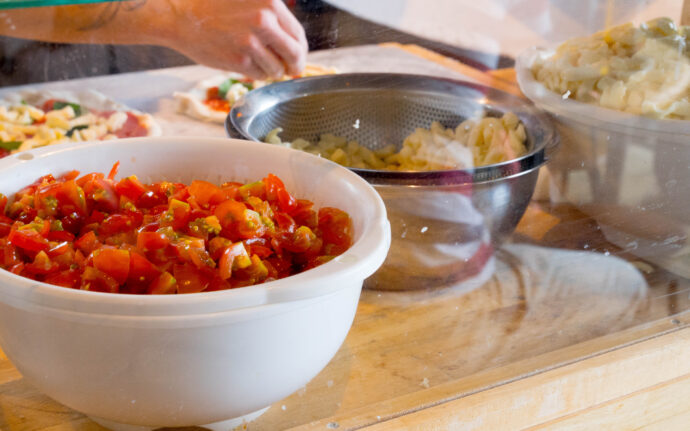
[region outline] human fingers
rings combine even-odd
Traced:
[[[285,75],[286,70],[283,61],[267,46],[257,38],[252,37],[249,46],[248,54],[256,65],[263,71],[262,75],[259,78],[266,76],[273,78],[280,78]]]
[[[266,17],[263,25],[255,30],[257,36],[262,43],[273,51],[280,59],[284,64],[289,74],[294,75],[299,74],[305,66],[307,51],[306,47],[285,32],[278,22],[275,16],[271,15]]]
[[[274,7],[274,11],[278,21],[282,28],[303,46],[304,50],[308,50],[308,45],[304,28],[294,15],[293,15],[284,2],[278,0]]]
[[[204,50],[194,50],[187,52],[182,52],[198,63],[213,68],[221,70],[231,70],[237,72],[254,79],[262,79],[266,77],[266,72],[255,62],[248,49],[242,50],[234,50],[224,51],[220,53],[215,50],[210,51]]]

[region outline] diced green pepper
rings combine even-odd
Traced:
[[[90,126],[86,125],[79,125],[72,127],[66,134],[67,137],[72,137],[75,131],[80,130],[86,129]],[[75,113],[76,115],[76,110]]]
[[[56,101],[53,105],[53,110],[58,110],[63,108],[67,106],[71,106],[73,110],[76,117],[81,116],[83,113],[81,105],[74,103],[58,101]]]
[[[23,143],[20,141],[8,141],[4,142],[0,141],[0,148],[8,151],[12,151],[17,149]]]
[[[253,84],[246,82],[242,82],[236,79],[232,78],[228,78],[228,79],[222,82],[218,87],[218,93],[221,98],[226,98],[227,93],[232,85],[239,83],[249,90],[253,90]]]

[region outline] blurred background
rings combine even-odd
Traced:
[[[311,50],[389,42],[413,43],[481,69],[493,69],[512,66],[514,56],[522,50],[533,45],[553,44],[575,36],[585,35],[611,24],[645,20],[660,16],[667,16],[679,21],[683,4],[682,0],[581,0],[375,0],[287,0],[289,5],[305,27]],[[36,42],[0,36],[0,86],[69,79],[191,64],[187,58],[173,51],[158,47],[94,45],[68,45]],[[115,2],[102,5],[112,9],[120,8],[122,3]],[[0,24],[5,24],[0,11]]]

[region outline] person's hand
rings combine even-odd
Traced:
[[[182,53],[197,62],[211,67],[239,72],[253,78],[277,78],[286,74],[295,75],[301,72],[305,65],[308,48],[304,30],[299,22],[281,0],[205,0],[201,1],[179,0],[167,0],[170,13],[167,18],[161,19],[171,28],[164,29],[159,35],[161,43]]]

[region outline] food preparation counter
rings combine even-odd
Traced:
[[[690,297],[690,252],[684,242],[669,251],[667,243],[650,241],[645,254],[627,247],[591,216],[591,209],[555,197],[549,186],[563,181],[545,176],[515,233],[472,277],[447,285],[402,292],[364,289],[352,329],[336,356],[320,374],[299,391],[272,406],[263,416],[239,429],[260,430],[331,430],[468,429],[472,430],[606,428],[611,412],[616,412],[616,428],[664,428],[690,419],[690,410],[684,401],[690,387]],[[153,114],[160,122],[164,135],[199,136],[226,136],[222,126],[194,121],[176,113],[171,93],[189,88],[215,71],[199,66],[175,68],[37,85],[31,88],[69,89],[94,88],[130,106]],[[313,52],[309,60],[314,63],[335,67],[342,72],[407,72],[470,80],[519,94],[510,71],[487,74],[415,46],[389,44]],[[4,355],[0,354],[0,430],[96,430],[101,428],[86,417],[59,404],[29,386]],[[662,224],[664,238],[687,238],[690,226],[681,222],[665,223],[664,216],[644,223],[633,219],[614,202],[608,210],[612,225],[622,232]],[[0,94],[16,91],[18,87],[0,89]],[[631,184],[617,184],[625,191]]]

